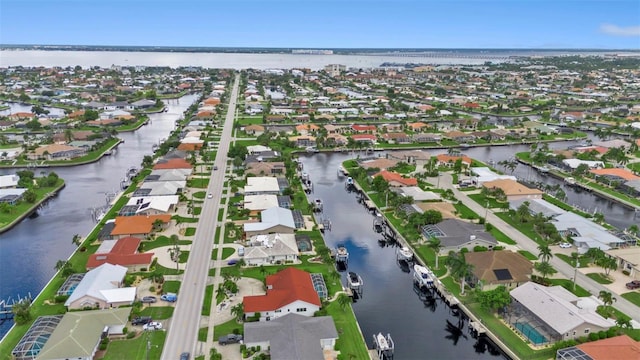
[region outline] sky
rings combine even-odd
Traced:
[[[237,47],[316,48],[511,48],[640,49],[640,0],[394,0],[265,0],[261,1],[239,0],[232,1],[212,0],[0,0],[0,44],[87,45]]]

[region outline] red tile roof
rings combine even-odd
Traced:
[[[417,179],[415,178],[405,178],[400,175],[400,174],[384,170],[372,176],[374,177],[381,176],[388,182],[396,182],[404,186],[417,186]]]
[[[576,346],[594,360],[617,359],[640,359],[640,342],[634,340],[626,335],[623,335],[615,337],[578,345]]]
[[[167,214],[163,214],[159,215],[146,215],[124,216],[119,216],[115,218],[115,226],[110,235],[112,235],[148,234],[152,231],[154,221],[158,219],[165,223],[171,222],[171,215]]]
[[[357,141],[360,140],[370,140],[374,141],[378,138],[375,135],[371,134],[353,134],[355,135],[351,135],[351,138]]]
[[[472,159],[466,156],[467,155],[457,156],[453,156],[445,154],[441,154],[436,156],[436,157],[439,162],[446,163],[453,163],[459,159],[462,159],[462,162],[470,165],[472,163]]]
[[[109,253],[95,254],[90,255],[86,267],[88,269],[92,269],[108,262],[110,264],[126,266],[133,265],[148,265],[151,263],[154,253],[138,253],[138,248],[141,242],[141,239],[134,237],[127,237],[117,240],[117,241]]]
[[[375,125],[359,125],[355,124],[350,128],[355,131],[376,131],[376,129],[377,129]]]
[[[304,271],[295,268],[289,267],[273,275],[267,276],[266,281],[268,290],[266,295],[252,296],[245,296],[243,300],[244,307],[244,311],[248,313],[268,311],[272,311],[281,308],[298,300],[319,306],[322,306],[319,297],[313,286],[310,274]]]
[[[187,160],[178,158],[176,159],[171,159],[157,163],[153,168],[154,170],[159,169],[192,169],[192,166]]]
[[[602,169],[594,169],[589,171],[596,175],[604,175],[615,176],[623,179],[628,181],[632,180],[636,180],[640,179],[640,177],[636,176],[630,171],[626,169],[616,168],[606,168]]]

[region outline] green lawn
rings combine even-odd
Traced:
[[[142,241],[143,251],[148,251],[156,248],[168,246],[173,246],[174,242],[167,236],[162,235],[155,238],[157,239],[150,241]],[[189,245],[193,242],[189,240],[179,240],[177,245]]]
[[[172,317],[174,311],[174,307],[166,306],[162,306],[158,307],[154,306],[148,306],[140,311],[140,316],[151,316],[155,320],[163,320],[168,319]]]
[[[209,316],[210,314],[211,304],[213,293],[213,285],[207,285],[205,289],[205,291],[202,308],[202,315],[205,316]]]
[[[575,267],[575,262],[572,257],[564,254],[556,253],[553,255],[562,260],[572,266]],[[583,255],[578,257],[579,267],[580,268],[584,268],[588,267],[590,262],[590,258],[586,256]]]
[[[457,216],[458,216],[463,219],[478,219],[479,217],[476,213],[462,203],[455,203],[454,206],[456,210]]]
[[[468,194],[467,196],[472,199],[479,204],[485,208],[488,202],[489,208],[494,209],[498,208],[501,209],[506,208],[504,207],[509,205],[505,202],[501,202],[494,198],[485,196],[486,195],[480,194]]]
[[[134,360],[160,359],[166,336],[166,331],[151,331],[145,332],[133,339],[125,340],[112,341],[108,346],[106,354],[103,359],[108,360],[124,360],[122,359]],[[151,348],[148,355],[147,352],[147,340],[150,340],[151,344]]]
[[[590,274],[586,274],[586,276],[597,282],[601,284],[611,284],[613,281],[609,279],[606,275],[607,274],[597,273],[588,273]]]
[[[187,262],[188,258],[190,252],[188,251],[180,251],[178,262],[182,264]]]
[[[213,340],[216,341],[221,336],[228,334],[234,333],[234,329],[238,334],[243,334],[243,324],[239,324],[235,319],[233,319],[225,323],[215,326],[214,329]]]
[[[55,186],[33,189],[36,195],[36,199],[35,203],[29,203],[25,201],[21,201],[14,205],[8,206],[9,212],[0,211],[0,229],[10,224],[15,221],[21,216],[31,211],[35,207],[50,193],[63,186],[65,182],[63,179],[59,178]]]
[[[515,245],[516,243],[515,241],[508,237],[498,229],[494,227],[493,226],[489,232],[500,242],[512,245]]]
[[[588,291],[578,285],[575,285],[575,292],[573,289],[573,284],[572,280],[566,279],[547,279],[547,280],[552,286],[559,285],[563,287],[576,295],[576,296],[581,297],[586,297],[591,295]]]
[[[640,292],[635,291],[633,292],[628,292],[621,295],[622,297],[636,305],[640,307]]]
[[[180,281],[171,281],[167,280],[166,282],[165,280],[162,286],[163,293],[179,293],[179,290],[181,283]]]
[[[185,231],[185,236],[191,236],[195,235],[196,229],[195,227],[188,227]]]
[[[206,342],[207,340],[208,331],[208,327],[202,327],[204,328],[200,328],[198,332],[198,341],[202,342]]]
[[[534,261],[538,259],[539,258],[535,255],[525,250],[518,250],[518,252],[528,259],[532,261]]]

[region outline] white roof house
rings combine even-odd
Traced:
[[[292,210],[286,209],[277,206],[261,211],[261,222],[251,222],[243,224],[245,232],[250,235],[255,235],[260,232],[267,231],[270,229],[279,228],[283,228],[290,229],[290,233],[294,231],[296,227],[293,219]]]
[[[93,307],[97,304],[104,308],[113,303],[133,303],[136,296],[136,288],[121,288],[120,286],[127,272],[127,267],[105,263],[96,268],[87,272],[65,303],[65,307],[76,308]]]
[[[569,212],[565,212],[552,219],[551,223],[555,226],[559,233],[563,235],[570,235],[574,241],[574,243],[578,248],[578,252],[582,253],[586,252],[589,248],[595,247],[605,251],[611,248],[616,248],[625,243],[626,241],[610,233],[602,226],[597,224],[592,221],[574,213]]]
[[[243,204],[244,208],[253,211],[259,211],[278,206],[279,205],[277,195],[269,194],[265,194],[263,195],[249,195],[245,196]]]
[[[244,188],[244,193],[246,195],[272,194],[276,195],[280,193],[280,189],[278,184],[278,180],[274,177],[247,177],[247,184]]]
[[[575,159],[563,159],[562,162],[564,164],[572,169],[576,169],[579,165],[583,164],[587,165],[590,169],[600,168],[604,168],[604,163],[601,161],[594,161]]]
[[[137,213],[147,211],[150,209],[157,210],[158,212],[167,213],[177,205],[179,201],[179,195],[170,195],[168,196],[155,196],[137,197],[133,197],[128,201],[127,206],[140,205]]]
[[[140,196],[144,195],[152,196],[175,195],[182,191],[186,186],[186,181],[158,181],[150,182],[144,181],[140,186],[134,193],[133,196]]]
[[[423,191],[420,187],[414,186],[409,186],[407,187],[400,187],[392,189],[392,191],[396,191],[400,194],[406,197],[412,197],[414,201],[428,201],[439,200],[442,198],[437,194],[430,191]]]
[[[18,184],[19,179],[20,179],[18,175],[12,174],[14,175],[6,175],[0,176],[0,188],[7,188],[16,187]]]
[[[269,147],[261,145],[251,145],[246,147],[249,155],[255,154],[259,154],[263,152],[271,151],[273,150]]]
[[[566,334],[577,328],[590,325],[596,328],[603,328],[608,329],[616,324],[611,320],[605,319],[596,313],[594,304],[592,299],[586,298],[581,298],[576,296],[567,290],[560,286],[546,287],[532,282],[528,282],[510,291],[511,297],[529,311],[534,314],[547,325],[559,334]]]
[[[502,180],[507,179],[517,181],[517,178],[514,176],[497,174],[487,167],[472,167],[471,171],[474,175],[472,179],[474,183],[481,187],[483,183],[492,181],[497,180]]]
[[[160,169],[152,170],[151,172],[144,180],[145,183],[149,182],[166,181],[185,181],[191,174],[193,170],[190,168],[188,169]]]
[[[255,235],[250,238],[250,246],[246,248],[244,258],[248,265],[259,265],[269,263],[273,263],[277,261],[296,261],[299,252],[294,234],[282,234],[276,233],[274,234]]]

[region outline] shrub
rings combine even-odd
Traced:
[[[473,250],[475,252],[483,252],[488,251],[488,248],[484,246],[475,246]]]
[[[598,332],[598,338],[601,339],[606,339],[607,337],[607,333],[605,331],[602,331]]]
[[[505,247],[503,246],[495,246],[491,249],[494,251],[500,251],[505,249]]]
[[[136,336],[136,332],[134,331],[130,331],[132,332],[128,332],[126,335],[126,338],[129,339],[131,339]]]
[[[614,337],[618,334],[617,333],[616,329],[612,327],[613,328],[608,329],[606,333],[607,333],[607,337],[610,338],[610,337]]]
[[[139,270],[142,272],[146,272],[147,270],[147,268],[145,267],[143,267]]]
[[[126,327],[125,326],[122,330],[123,334],[127,334],[128,332],[128,328]]]
[[[63,303],[70,297],[67,295],[56,295],[54,299],[55,303]]]
[[[598,333],[592,332],[594,333],[590,333],[588,337],[589,341],[594,341],[599,340],[599,336]]]
[[[150,292],[155,292],[156,290],[157,289],[153,286],[152,285],[149,289]]]
[[[625,275],[629,276],[630,274],[631,273],[627,270],[623,270],[622,273]]]

